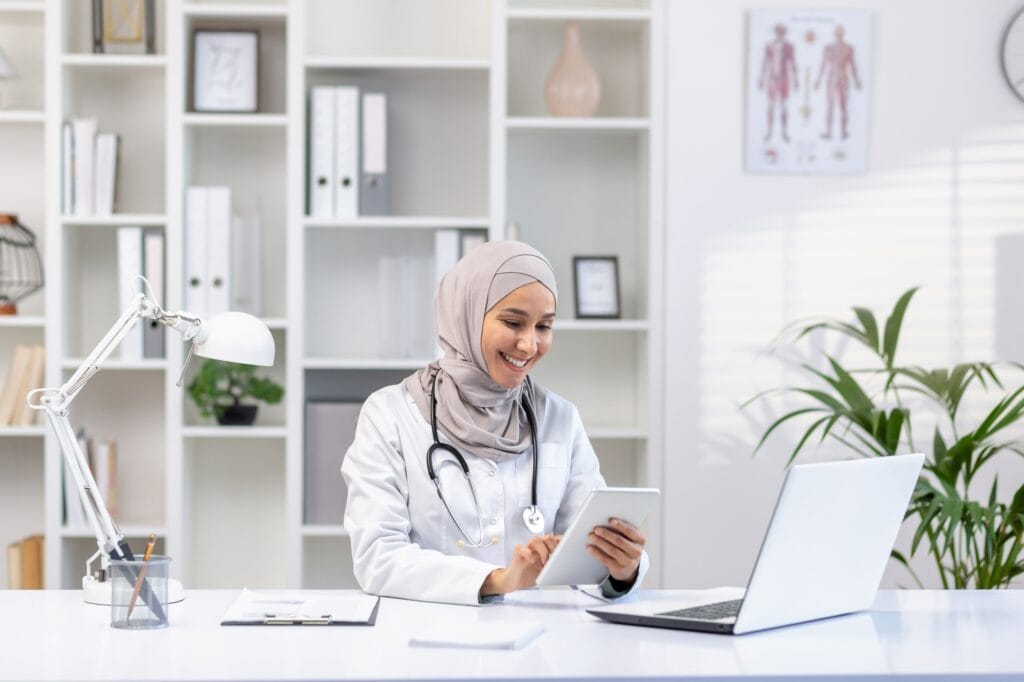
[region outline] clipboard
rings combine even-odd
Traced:
[[[263,591],[243,589],[239,596],[226,611],[220,622],[221,626],[290,625],[375,626],[381,597],[354,591],[343,590],[323,591]]]

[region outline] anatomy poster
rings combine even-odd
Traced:
[[[863,11],[808,11],[767,9],[749,11],[747,65],[746,166],[749,171],[791,173],[859,173],[867,170],[869,93],[871,88],[871,14]]]

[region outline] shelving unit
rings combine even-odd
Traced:
[[[0,364],[23,339],[47,342],[47,385],[60,385],[119,314],[115,262],[117,228],[126,224],[163,229],[166,243],[166,308],[180,309],[184,300],[184,195],[190,185],[229,185],[234,213],[261,217],[263,311],[277,345],[276,365],[263,371],[287,388],[282,405],[262,406],[254,427],[218,427],[201,418],[177,381],[185,346],[169,334],[165,360],[108,361],[73,407],[73,421],[119,443],[121,526],[136,544],[155,531],[187,587],[354,587],[347,534],[339,523],[307,524],[303,517],[306,401],[359,400],[428,363],[436,352],[432,326],[434,234],[440,229],[485,230],[492,240],[514,235],[538,247],[554,263],[562,297],[556,344],[536,378],[578,405],[610,484],[658,485],[661,470],[662,278],[662,131],[660,82],[663,0],[570,0],[560,7],[514,0],[282,0],[266,2],[157,1],[157,55],[91,54],[90,4],[73,0],[0,4],[0,42],[10,56],[27,55],[44,86],[25,83],[11,110],[0,110],[0,145],[10,143],[29,169],[1,162],[0,206],[16,197],[27,224],[39,228],[48,274],[46,294],[26,303],[23,317],[0,320]],[[308,96],[319,85],[350,85],[387,94],[389,214],[350,219],[310,217],[306,210]],[[61,455],[53,438],[36,427],[0,430],[0,499],[38,510],[0,521],[0,541],[46,529],[47,586],[75,588],[95,544],[90,531],[62,526]],[[199,28],[258,30],[260,37],[259,114],[195,113],[191,104],[192,35]],[[60,214],[61,124],[78,116],[96,116],[100,128],[121,134],[120,211],[109,217]],[[593,119],[548,117],[542,98],[545,75],[557,58],[566,21],[580,22],[585,50],[601,76],[605,101]],[[618,255],[623,318],[615,320],[573,320],[572,255]],[[388,299],[382,258],[398,259],[412,274],[402,311]],[[388,322],[397,314],[406,320],[402,342],[395,344]],[[7,46],[14,31],[35,37],[12,50]],[[655,558],[660,529],[649,527]],[[656,560],[651,585],[661,579]]]

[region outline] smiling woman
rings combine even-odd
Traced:
[[[529,374],[551,347],[558,297],[553,271],[546,258],[530,246],[512,241],[486,243],[474,249],[441,279],[435,298],[435,318],[443,357],[395,385],[376,391],[364,404],[353,441],[341,469],[349,488],[344,524],[351,538],[355,574],[364,591],[388,596],[468,604],[484,603],[511,591],[531,587],[589,491],[606,486],[575,405],[534,383]],[[648,565],[643,533],[625,523],[591,534],[590,553],[609,569],[601,588],[606,597],[618,597],[639,587]]]

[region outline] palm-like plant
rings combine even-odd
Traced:
[[[755,453],[782,424],[800,418],[811,420],[787,458],[791,464],[811,439],[833,439],[861,456],[890,456],[905,446],[915,451],[909,395],[922,396],[937,420],[929,453],[906,516],[918,521],[910,549],[911,558],[925,540],[944,588],[1005,588],[1024,571],[1022,548],[1024,532],[1024,485],[1019,486],[1009,502],[1000,501],[997,475],[984,501],[973,497],[972,484],[980,469],[1003,451],[1024,455],[1024,442],[1006,434],[1024,418],[1024,385],[1008,392],[992,363],[961,364],[946,370],[896,365],[896,354],[905,312],[917,288],[902,293],[882,328],[870,310],[854,306],[855,322],[827,318],[795,325],[789,329],[796,334],[793,343],[817,330],[840,334],[866,347],[878,365],[864,369],[848,370],[826,353],[827,371],[800,363],[813,381],[809,386],[793,386],[761,393],[746,404],[779,393],[796,395],[800,404],[772,422],[762,435]],[[974,429],[966,430],[957,416],[968,388],[975,386],[986,391],[998,390],[1003,394]],[[892,557],[904,565],[920,585],[906,557],[894,549]],[[864,377],[880,389],[868,390],[857,377]]]

